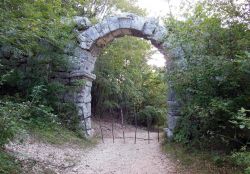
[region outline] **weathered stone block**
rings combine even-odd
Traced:
[[[78,112],[78,116],[82,119],[84,118],[83,110],[82,106],[78,106],[77,108]]]
[[[120,29],[120,27],[119,22],[117,17],[111,17],[107,19],[107,20],[109,27],[110,31],[114,31],[118,29]]]
[[[81,66],[81,70],[87,72],[88,73],[92,73],[94,69],[94,64],[92,62],[86,61],[83,66],[82,68]]]
[[[166,131],[165,129],[168,139],[168,140],[172,140],[173,139],[173,135],[174,135],[172,130],[171,130],[167,128]]]
[[[154,32],[158,25],[156,19],[150,19],[152,20],[148,20],[145,24],[143,30],[143,34],[150,36],[152,36]]]
[[[88,29],[82,33],[82,35],[89,39],[91,39],[93,41],[97,40],[100,36],[99,32],[97,31],[95,27],[92,27]]]
[[[169,103],[171,101],[176,101],[176,94],[174,90],[170,88],[168,91],[167,99]]]
[[[82,115],[84,119],[85,112],[86,114],[88,112],[87,109],[86,103],[76,103],[78,109],[78,113],[79,113],[81,117]]]
[[[155,31],[152,37],[151,38],[156,42],[159,44],[159,43],[163,43],[166,35],[167,34],[167,30],[163,27],[162,26],[158,26],[155,30]]]
[[[86,128],[89,129],[91,129],[91,118],[86,118],[88,119],[85,119]]]
[[[145,19],[141,17],[136,16],[136,18],[135,16],[131,22],[131,28],[139,31],[143,31],[143,28],[145,24]]]
[[[87,103],[91,102],[92,97],[91,96],[91,87],[87,86],[86,85],[84,91],[83,96],[84,94],[83,99],[84,97],[83,102]]]
[[[74,50],[74,56],[79,58],[80,59],[87,60],[89,59],[87,58],[92,56],[90,52],[83,49],[79,47],[76,47]]]
[[[130,28],[131,26],[131,22],[132,18],[128,17],[120,17],[118,18],[119,24],[119,28],[122,28],[120,29],[125,28]]]
[[[93,43],[93,41],[89,42],[85,41],[87,42],[82,41],[81,43],[80,41],[80,47],[87,50],[91,50],[90,49]]]
[[[109,25],[107,21],[106,20],[102,21],[102,22],[97,24],[94,26],[99,33],[100,35],[100,37],[102,37],[109,33],[110,33]]]
[[[86,81],[86,84],[85,85],[89,87],[92,87],[92,82],[90,81]]]
[[[91,116],[91,102],[87,103],[86,104],[86,105],[88,113],[86,116],[89,117]],[[85,118],[86,118],[86,117],[85,116]]]
[[[169,101],[167,102],[168,104],[168,111],[169,115],[173,116],[180,115],[180,111],[181,105],[176,101]]]
[[[180,116],[172,116],[168,115],[168,127],[170,130],[174,130],[175,126],[176,127],[179,117]]]
[[[78,31],[79,30],[83,30],[88,28],[91,27],[91,23],[88,18],[80,16],[75,16],[74,18],[73,16],[73,21],[76,23]]]

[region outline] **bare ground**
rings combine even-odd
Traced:
[[[22,162],[25,173],[33,173],[37,174],[44,173],[75,174],[173,174],[178,173],[176,164],[161,151],[161,146],[157,139],[158,135],[156,132],[150,132],[150,142],[147,141],[148,135],[146,130],[139,129],[137,133],[138,139],[135,145],[134,138],[134,132],[135,128],[132,126],[127,126],[125,132],[125,141],[121,138],[116,137],[122,137],[122,132],[121,125],[115,123],[115,142],[113,143],[111,131],[111,124],[102,122],[101,124],[106,126],[103,131],[104,135],[104,144],[99,137],[97,145],[91,148],[84,149],[75,145],[64,145],[62,146],[43,143],[36,141],[31,138],[27,140],[24,144],[18,144],[14,143],[10,144],[6,147],[9,151],[14,153]],[[96,134],[100,136],[99,124],[94,123]]]

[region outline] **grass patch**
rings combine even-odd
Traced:
[[[72,131],[60,125],[56,125],[55,123],[55,125],[47,127],[42,127],[37,125],[33,125],[33,126],[28,128],[29,131],[34,138],[43,142],[51,144],[61,145],[68,144],[77,145],[81,147],[90,147],[97,143],[96,142],[95,139],[88,139],[84,137],[79,133]]]
[[[185,147],[179,144],[175,143],[165,142],[163,146],[165,152],[171,156],[176,162],[180,164],[179,166],[178,164],[178,169],[180,173],[186,173],[184,172],[195,174],[212,174],[210,173],[217,174],[243,174],[242,170],[238,168],[233,166],[228,160],[228,157],[225,155],[213,152],[207,152],[195,150],[194,149],[189,147]]]
[[[19,162],[13,157],[2,149],[1,147],[0,150],[0,173],[3,174],[19,174],[21,170],[20,167],[21,169]]]

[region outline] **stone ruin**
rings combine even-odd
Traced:
[[[158,20],[154,18],[146,18],[131,14],[121,14],[121,15],[109,17],[100,22],[95,25],[91,26],[87,19],[83,17],[76,17],[75,20],[77,24],[77,38],[80,45],[75,49],[74,58],[75,65],[74,68],[70,73],[70,78],[85,79],[86,83],[81,89],[74,94],[74,101],[78,107],[79,115],[81,119],[81,123],[87,135],[92,135],[91,118],[91,91],[92,81],[94,81],[96,77],[93,73],[95,62],[102,49],[116,38],[122,37],[126,35],[142,38],[150,41],[165,57],[167,61],[167,68],[169,72],[173,66],[182,66],[184,58],[182,48],[172,46],[170,41],[168,41],[168,29],[160,25]],[[179,116],[179,110],[180,106],[176,99],[175,92],[169,88],[167,101],[168,107],[167,123],[168,127],[166,131],[168,137],[172,137],[175,126]]]
[[[171,44],[171,39],[168,35],[169,33],[168,29],[160,25],[158,19],[141,17],[133,14],[122,14],[117,16],[108,17],[99,23],[92,25],[87,18],[79,16],[74,17],[73,21],[76,23],[76,27],[75,31],[77,35],[78,45],[74,50],[73,56],[68,56],[72,66],[69,70],[64,70],[53,73],[55,74],[52,80],[63,82],[65,84],[71,84],[79,80],[83,80],[84,82],[81,87],[72,92],[66,92],[62,98],[62,102],[69,101],[75,103],[81,122],[81,127],[84,131],[85,135],[91,136],[93,132],[91,124],[91,118],[92,114],[91,109],[91,91],[92,83],[96,78],[95,74],[93,74],[96,60],[102,49],[116,38],[125,36],[126,35],[142,38],[150,41],[165,57],[167,61],[167,71],[171,71],[172,67],[183,67],[184,55],[182,49]],[[174,128],[179,117],[179,110],[180,106],[176,99],[175,93],[171,88],[171,82],[169,82],[170,89],[168,91],[168,100],[167,98],[168,108],[167,123],[168,127],[166,131],[168,137],[172,137]],[[3,58],[3,62],[10,62],[12,59],[5,57],[8,52],[3,46],[0,50],[0,57]],[[24,69],[28,67],[26,59],[20,59],[20,65],[14,65]]]

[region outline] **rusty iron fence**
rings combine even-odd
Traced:
[[[107,125],[103,125],[101,121],[101,116],[99,116],[99,126],[102,142],[105,143],[104,139],[105,139],[103,131],[110,131],[112,135],[113,144],[114,142],[115,144],[115,139],[123,139],[124,142],[124,144],[126,139],[134,139],[134,144],[136,144],[138,139],[139,140],[148,141],[148,144],[150,144],[150,141],[155,140],[159,142],[160,142],[160,127],[158,123],[157,128],[157,138],[151,138],[150,135],[151,123],[149,118],[147,115],[147,125],[146,129],[147,133],[147,138],[138,137],[137,133],[138,131],[138,119],[136,114],[134,114],[134,125],[135,127],[134,136],[126,136],[126,131],[125,133],[126,125],[124,119],[124,115],[122,110],[121,109],[120,115],[120,119],[122,132],[122,136],[115,136],[114,131],[115,133],[115,129],[114,127],[115,121],[113,111],[110,112],[111,114],[112,119],[111,128],[106,126]]]

